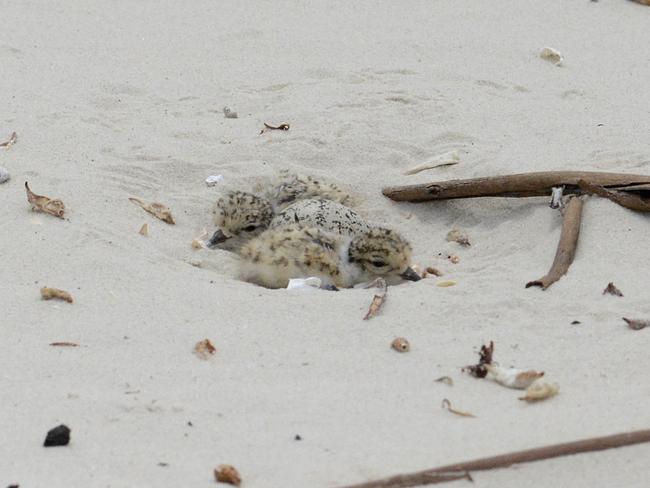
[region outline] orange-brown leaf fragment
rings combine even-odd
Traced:
[[[216,348],[212,344],[208,338],[203,340],[196,343],[194,350],[195,354],[200,358],[206,360],[210,358],[216,351]]]
[[[25,182],[25,187],[28,201],[31,205],[32,210],[46,213],[62,219],[64,218],[65,206],[63,202],[59,199],[51,199],[48,197],[33,193],[29,187],[28,182]]]
[[[236,486],[240,486],[241,482],[241,477],[239,473],[235,467],[231,465],[219,465],[214,471],[215,481],[223,483],[227,483]]]
[[[47,287],[43,287],[40,289],[42,300],[58,299],[63,300],[69,303],[73,303],[73,298],[69,292],[60,289]]]
[[[167,223],[172,224],[176,224],[171,213],[170,209],[163,204],[156,202],[147,202],[134,197],[130,197],[129,200],[138,205],[146,211],[151,214]]]

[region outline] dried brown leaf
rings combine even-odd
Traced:
[[[17,134],[16,132],[12,132],[12,133],[9,140],[2,143],[0,143],[0,147],[4,147],[4,148],[8,149],[12,146],[17,142]]]
[[[208,338],[204,339],[204,340],[197,342],[194,349],[194,353],[200,358],[205,360],[209,359],[216,351],[216,348],[212,344]]]
[[[73,303],[73,299],[70,293],[66,291],[60,289],[47,287],[42,287],[40,290],[41,296],[43,300],[58,299],[63,300],[69,303]]]
[[[167,223],[172,224],[176,224],[171,213],[170,209],[163,204],[156,202],[147,202],[134,197],[130,197],[129,200],[138,205],[146,211],[151,214]]]
[[[51,199],[48,197],[33,193],[29,187],[28,182],[25,182],[25,187],[28,201],[31,205],[32,211],[40,211],[62,219],[64,218],[65,207],[63,202],[59,199]]]
[[[239,473],[235,467],[231,465],[219,465],[214,471],[215,480],[218,482],[227,483],[236,486],[240,486],[241,482],[241,477]]]

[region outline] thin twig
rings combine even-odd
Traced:
[[[599,197],[608,199],[626,208],[637,211],[646,212],[650,212],[650,200],[643,198],[637,194],[626,192],[607,189],[600,185],[597,185],[584,180],[579,180],[578,183],[579,187],[586,193],[597,195]],[[634,187],[630,189],[637,190]]]
[[[572,197],[566,206],[560,239],[552,266],[549,272],[541,278],[527,283],[526,288],[534,286],[538,286],[546,289],[566,274],[575,256],[580,231],[581,219],[583,204],[583,197]]]
[[[408,474],[401,474],[388,478],[352,485],[348,485],[342,488],[403,488],[452,481],[459,478],[453,478],[454,473],[463,473],[463,477],[472,472],[508,467],[515,464],[542,460],[588,452],[597,451],[643,443],[650,442],[650,429],[643,430],[558,444],[479,459]]]
[[[564,195],[581,193],[577,181],[584,180],[592,184],[623,191],[632,186],[637,185],[636,191],[648,191],[648,189],[637,186],[650,184],[650,175],[632,175],[617,173],[569,171],[551,171],[458,180],[441,181],[414,185],[388,187],[383,190],[384,195],[396,201],[420,201],[464,198],[487,197],[530,197],[551,195],[554,187],[564,186]]]

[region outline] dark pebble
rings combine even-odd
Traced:
[[[45,447],[64,446],[68,444],[70,440],[70,430],[67,426],[62,424],[50,430],[47,434],[44,444]]]
[[[296,434],[294,438],[297,442],[298,441],[302,440],[302,437],[300,435]]]

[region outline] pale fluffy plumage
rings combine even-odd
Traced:
[[[375,227],[359,235],[352,237],[343,236],[312,227],[306,227],[298,225],[287,225],[268,230],[245,245],[241,251],[241,266],[240,275],[242,279],[269,288],[282,288],[287,286],[289,279],[311,276],[319,277],[324,285],[345,288],[380,277],[393,280],[400,277],[417,281],[417,275],[410,269],[411,249],[407,241],[392,230]]]
[[[335,184],[316,177],[292,173],[288,170],[281,170],[277,181],[268,188],[266,192],[266,196],[278,209],[282,209],[291,204],[299,200],[315,198],[320,198],[340,203],[347,206],[354,206],[355,202],[352,196],[340,188]]]
[[[301,200],[287,207],[273,218],[269,227],[273,228],[285,225],[298,224],[305,226],[312,227],[342,235],[353,236],[369,231],[370,227],[359,214],[350,208],[333,201],[319,198],[317,199]]]

